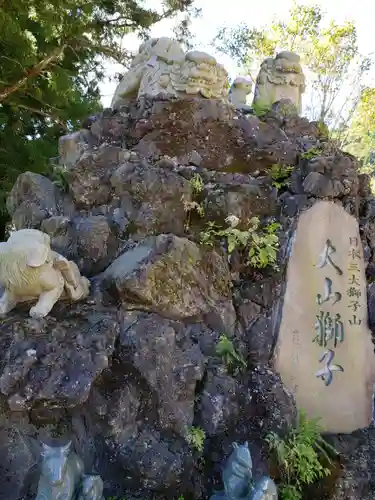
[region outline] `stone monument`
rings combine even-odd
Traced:
[[[339,205],[329,201],[320,201],[300,216],[288,265],[286,289],[278,340],[275,351],[274,364],[285,385],[295,395],[297,407],[306,411],[308,418],[319,417],[326,432],[339,433],[349,433],[368,426],[372,420],[372,402],[375,361],[371,336],[367,323],[367,295],[363,253],[357,221]]]
[[[270,108],[272,104],[283,99],[289,99],[296,107],[298,113],[301,113],[302,107],[302,94],[305,90],[305,79],[300,62],[300,57],[292,52],[284,51],[277,54],[275,58],[270,57],[265,59],[262,64],[257,78],[255,87],[253,105],[262,108]]]
[[[247,441],[243,445],[239,445],[233,442],[233,451],[229,458],[223,470],[222,478],[225,490],[214,493],[209,500],[277,500],[278,496],[276,486],[272,479],[267,476],[263,476],[254,483],[252,476],[252,461],[250,452]]]
[[[230,89],[229,94],[229,102],[233,105],[238,108],[247,107],[247,101],[246,103],[247,96],[251,93],[252,87],[252,83],[250,78],[242,76],[237,76],[233,82]]]
[[[45,317],[60,298],[67,298],[73,301],[77,301],[88,296],[90,283],[88,279],[81,276],[77,265],[73,262],[66,259],[51,249],[49,235],[35,229],[23,229],[12,232],[7,241],[0,243],[0,285],[5,289],[0,301],[0,315],[4,315],[11,311],[18,303],[33,300],[38,301],[30,310],[30,316],[36,318]]]
[[[166,37],[153,38],[140,45],[138,52],[131,63],[129,71],[124,75],[116,90],[111,103],[112,109],[117,109],[131,98],[138,97],[145,95],[154,96],[162,94],[178,97],[197,96],[227,100],[228,94],[228,74],[224,67],[218,63],[214,57],[204,52],[192,51],[185,53],[177,42]]]
[[[36,500],[103,500],[103,482],[100,476],[83,474],[84,468],[82,460],[71,449],[71,442],[68,442],[65,446],[52,447],[42,443],[42,455],[41,474],[38,486]]]

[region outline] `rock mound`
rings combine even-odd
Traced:
[[[0,324],[0,470],[4,480],[0,489],[0,499],[34,498],[40,439],[70,437],[87,470],[102,475],[106,496],[153,499],[178,498],[205,498],[219,482],[221,459],[229,453],[231,441],[250,441],[256,475],[267,471],[268,453],[263,437],[270,430],[281,432],[296,418],[295,403],[270,365],[280,320],[286,262],[298,214],[321,198],[341,203],[349,213],[362,219],[367,260],[372,262],[375,243],[373,202],[366,191],[367,180],[358,175],[356,159],[333,149],[316,124],[294,115],[284,116],[276,104],[265,117],[244,116],[227,104],[215,100],[150,98],[143,97],[114,112],[109,109],[85,122],[85,128],[60,140],[60,175],[52,180],[27,171],[18,178],[8,198],[8,208],[15,228],[34,227],[51,235],[53,249],[77,263],[81,272],[92,280],[91,296],[79,304],[58,303],[47,318],[35,321],[27,316],[27,308],[19,307]],[[255,216],[264,224],[280,222],[277,269],[244,266],[244,255],[235,249],[229,256],[226,242],[203,246],[200,241],[209,221],[223,225],[228,214],[238,216],[240,225]],[[230,370],[216,350],[221,335],[229,337],[246,364],[245,370]],[[207,436],[201,447],[191,445],[192,427],[200,427]],[[274,174],[275,168],[289,172],[282,182]],[[199,173],[200,189],[193,183]]]

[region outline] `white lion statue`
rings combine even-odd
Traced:
[[[271,107],[272,104],[283,99],[289,99],[296,107],[298,113],[301,113],[302,107],[302,94],[305,90],[305,79],[300,62],[300,58],[298,54],[288,51],[284,51],[277,54],[275,58],[270,57],[265,59],[262,64],[256,82],[253,104],[262,107]]]
[[[51,250],[49,235],[35,229],[21,229],[12,233],[6,242],[0,243],[0,285],[4,287],[4,292],[0,300],[0,315],[4,316],[14,308],[18,303],[33,300],[37,300],[36,304],[30,309],[30,316],[36,318],[45,317],[51,310],[56,302],[61,298],[65,298],[75,301],[85,298],[89,292],[90,283],[88,279],[81,276],[76,264]]]
[[[230,89],[229,94],[229,101],[233,106],[241,108],[242,107],[247,106],[246,99],[247,101],[247,96],[251,93],[252,87],[252,82],[249,77],[241,76],[237,76],[233,82]]]
[[[218,63],[214,57],[204,52],[196,51],[191,51],[185,54],[177,42],[166,37],[151,39],[140,45],[139,50],[132,62],[129,71],[124,75],[117,88],[112,100],[111,107],[116,110],[130,98],[139,97],[143,95],[153,95],[164,94],[185,97],[189,95],[200,95],[206,98],[213,98],[226,100],[228,95],[228,74],[224,67]]]

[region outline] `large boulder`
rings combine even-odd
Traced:
[[[201,318],[213,327],[231,333],[235,327],[235,313],[231,298],[231,283],[228,265],[225,257],[214,250],[201,248],[186,238],[163,234],[147,238],[139,244],[116,259],[101,276],[101,287],[127,307],[140,308],[158,313],[171,319]]]
[[[42,175],[30,172],[25,172],[18,177],[7,199],[7,209],[9,214],[16,229],[29,228],[39,229],[41,223],[44,219],[52,216],[56,216],[71,212],[73,208],[66,199],[64,199],[57,186],[50,180]]]
[[[119,322],[116,311],[91,309],[90,307],[80,303],[68,308],[63,304],[58,304],[54,309],[54,313],[40,320],[35,320],[23,314],[12,316],[2,321],[0,338],[2,357],[0,365],[0,392],[6,396],[11,411],[31,410],[39,407],[48,408],[61,408],[72,407],[84,403],[88,398],[92,384],[99,374],[107,367],[115,346],[115,340],[119,333]]]
[[[132,221],[132,234],[140,237],[152,234],[165,233],[172,233],[180,236],[184,236],[184,226],[186,215],[184,202],[191,202],[192,190],[189,182],[173,171],[144,163],[138,165],[128,162],[118,167],[111,177],[110,181],[116,195],[120,200],[120,204],[127,218]]]

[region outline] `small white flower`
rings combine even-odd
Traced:
[[[237,226],[239,224],[240,220],[237,216],[233,215],[230,215],[226,217],[225,222],[231,226],[233,228]]]

